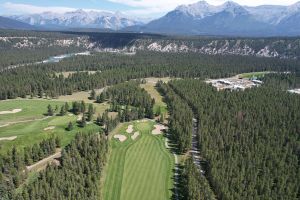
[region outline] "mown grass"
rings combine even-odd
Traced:
[[[47,106],[50,104],[53,108],[53,109],[57,106],[59,107],[65,103],[63,102],[54,101],[46,100],[10,100],[6,101],[1,101],[0,104],[0,111],[7,111],[15,109],[22,109],[22,111],[17,113],[0,115],[0,124],[4,124],[7,122],[28,120],[37,119],[45,117],[44,115],[47,111]]]
[[[155,84],[150,82],[145,83],[147,84],[141,84],[141,87],[145,89],[151,96],[151,97],[155,99],[154,112],[155,113],[159,113],[159,111],[164,114],[167,113],[167,106],[163,101],[162,97],[156,89],[155,86]]]
[[[4,127],[0,127],[0,137],[4,137],[17,136],[16,140],[10,141],[0,141],[0,154],[7,152],[12,146],[16,146],[20,150],[27,146],[32,146],[32,145],[52,136],[56,136],[61,139],[61,143],[63,147],[67,145],[75,136],[78,132],[82,131],[87,132],[91,131],[95,132],[99,132],[100,127],[92,123],[84,128],[78,127],[76,122],[77,120],[77,116],[71,116],[68,115],[64,116],[54,116],[43,120],[27,122],[23,123],[12,124],[8,126]],[[57,104],[59,107],[64,104],[64,102],[37,100],[13,100],[9,101],[4,101],[0,102],[0,110],[11,110],[17,108],[24,109],[20,112],[15,114],[6,114],[0,116],[0,124],[3,124],[11,122],[18,122],[24,120],[40,119],[46,117],[43,115],[47,110],[48,104],[51,104],[54,108]],[[66,131],[66,127],[69,122],[73,122],[74,128],[72,131]],[[51,126],[55,126],[55,129],[46,131],[44,129]]]
[[[105,200],[151,200],[170,199],[172,194],[171,190],[173,187],[173,183],[172,178],[173,174],[172,170],[174,166],[174,159],[172,155],[164,146],[164,140],[163,136],[153,136],[151,132],[155,123],[151,121],[147,122],[134,122],[134,132],[138,130],[141,134],[134,142],[130,138],[130,134],[125,133],[128,124],[124,124],[122,128],[119,129],[118,133],[124,134],[129,137],[123,144],[113,139],[111,141],[112,150],[107,168],[103,191],[103,196]]]
[[[269,71],[265,71],[263,72],[255,72],[247,73],[239,74],[238,76],[241,78],[247,78],[258,77],[256,78],[264,77],[264,75],[270,73]]]

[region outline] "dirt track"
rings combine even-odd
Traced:
[[[54,154],[48,157],[43,159],[44,160],[41,160],[34,164],[29,166],[26,166],[27,171],[29,171],[29,172],[34,170],[39,171],[43,169],[47,166],[47,164],[51,163],[54,159],[62,157],[61,156],[61,149],[57,149],[57,152]]]

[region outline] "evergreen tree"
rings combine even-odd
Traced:
[[[52,106],[49,104],[47,108],[48,108],[47,113],[48,116],[53,116],[54,114],[54,112]]]
[[[86,117],[84,113],[80,122],[79,121],[79,126],[83,128],[86,126]]]
[[[60,112],[60,116],[62,116],[66,115],[66,109],[64,104],[63,106],[61,106]]]
[[[91,100],[95,100],[96,98],[96,93],[94,89],[93,89],[90,94],[90,98]]]
[[[71,122],[69,122],[67,128],[68,131],[72,131],[73,129],[73,123]]]
[[[87,121],[92,121],[94,113],[94,109],[92,104],[89,104],[87,116]]]

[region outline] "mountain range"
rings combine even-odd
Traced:
[[[50,12],[46,12],[39,14],[22,15],[18,15],[8,16],[12,19],[16,20],[32,25],[39,27],[50,28],[95,28],[104,29],[119,30],[129,26],[140,25],[144,24],[142,22],[128,17],[119,12],[114,13],[110,12],[86,11],[81,9],[70,12],[67,12],[62,14]]]
[[[3,17],[0,16],[0,29],[34,29],[34,27],[26,23],[25,23],[15,20],[9,18]]]
[[[263,36],[286,35],[300,35],[300,2],[289,6],[272,6],[270,5],[254,7],[242,6],[234,2],[230,1],[218,6],[209,5],[206,1],[199,1],[198,3],[187,5],[183,5],[179,6],[174,10],[168,13],[164,16],[149,23],[143,26],[128,27],[127,30],[132,31],[158,33],[177,34],[200,35],[227,35],[250,36]]]
[[[181,35],[202,35],[247,36],[293,36],[300,35],[300,2],[294,4],[289,6],[280,6],[266,5],[254,7],[242,6],[234,2],[230,1],[218,6],[211,5],[204,1],[200,1],[193,4],[179,6],[162,17],[146,23],[139,19],[129,17],[119,12],[114,13],[112,12],[87,11],[81,9],[61,14],[51,12],[47,12],[39,14],[19,15],[8,16],[9,18],[35,27],[40,29],[44,28],[51,29],[91,28],[96,29],[108,29],[116,31],[144,32],[153,33]],[[3,27],[3,19],[0,23],[0,28]]]

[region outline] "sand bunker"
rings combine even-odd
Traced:
[[[77,121],[81,121],[83,117],[83,115],[82,114],[78,115],[77,120]]]
[[[6,127],[10,125],[8,124],[3,124],[5,125],[0,125],[0,129],[2,127]]]
[[[71,113],[69,114],[68,115],[68,116],[72,116],[75,115]]]
[[[166,129],[167,129],[167,127],[163,125],[154,125],[155,129],[153,130],[152,131],[153,136],[154,135],[158,135],[162,134],[162,131]]]
[[[0,138],[0,141],[6,141],[4,140],[10,141],[14,140],[18,137],[17,136],[14,136],[10,137],[4,137]]]
[[[123,142],[128,138],[126,136],[122,135],[115,135],[114,138],[120,140],[118,141]]]
[[[132,133],[133,131],[133,125],[129,125],[126,131],[128,133]]]
[[[14,109],[10,111],[0,111],[0,115],[8,114],[12,114],[17,113],[22,111],[22,109]]]
[[[51,126],[46,128],[43,130],[46,131],[55,129],[55,126]]]
[[[135,132],[134,135],[131,136],[131,139],[134,140],[141,134],[139,132]]]

